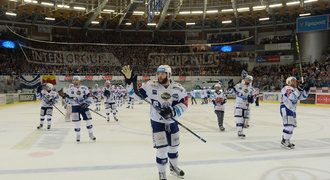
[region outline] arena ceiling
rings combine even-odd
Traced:
[[[272,24],[276,23],[280,20],[284,23],[294,22],[295,18],[301,14],[308,13],[315,14],[328,13],[330,6],[329,0],[292,0],[288,1],[282,0],[0,0],[0,21],[4,22],[19,23],[44,24],[46,25],[88,28],[117,29],[167,29],[183,29],[197,27],[207,27],[214,26],[218,27],[235,26],[246,24],[251,26],[266,23]],[[152,5],[152,3],[160,5],[158,6]]]

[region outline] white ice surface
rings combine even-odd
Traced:
[[[36,180],[40,179],[55,180],[73,179],[86,180],[157,180],[158,176],[155,164],[155,151],[152,147],[151,129],[148,114],[149,108],[147,104],[135,105],[134,109],[126,109],[125,106],[119,108],[119,123],[112,121],[110,123],[93,113],[94,131],[98,142],[91,142],[88,137],[84,122],[82,130],[82,142],[78,144],[75,141],[75,136],[72,122],[65,122],[63,116],[54,109],[53,125],[51,130],[36,130],[39,120],[39,103],[27,103],[0,107],[0,180]],[[207,140],[205,144],[181,128],[180,162],[180,166],[186,173],[185,179],[190,180],[251,180],[312,180],[317,179],[330,180],[330,108],[311,106],[299,106],[297,114],[298,126],[295,130],[292,141],[296,144],[296,150],[287,150],[280,147],[282,128],[278,104],[263,104],[259,107],[253,107],[251,114],[251,127],[245,131],[247,138],[243,140],[237,138],[233,113],[233,102],[226,103],[225,121],[226,132],[218,132],[216,118],[211,105],[197,105],[191,106],[180,121]],[[169,180],[177,179],[168,173]]]

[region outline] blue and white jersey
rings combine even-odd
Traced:
[[[94,88],[92,91],[92,95],[93,97],[98,99],[99,101],[101,99],[102,93],[101,89],[99,88]]]
[[[236,95],[235,106],[237,108],[248,109],[249,107],[248,96],[252,96],[254,91],[252,86],[251,84],[247,85],[246,85],[242,82],[237,84],[236,84],[234,88],[234,91]]]
[[[45,107],[51,107],[58,102],[59,96],[57,92],[52,90],[48,92],[49,91],[43,90],[41,92],[36,95],[38,99],[42,100],[42,105],[40,106]]]
[[[222,90],[218,91],[215,91],[214,93],[214,97],[212,101],[214,106],[214,110],[219,111],[223,111],[225,110],[225,106],[223,105],[227,102],[227,98],[226,96]]]
[[[290,86],[284,86],[286,87],[282,88],[281,93],[282,94],[281,105],[282,106],[284,105],[285,107],[293,112],[297,111],[296,110],[297,105],[299,101],[300,100],[304,100],[307,98],[308,94],[305,90],[301,91],[300,91],[296,88],[294,88]]]
[[[167,88],[166,88],[162,85],[157,82],[159,81],[149,80],[147,83],[143,84],[141,88],[140,87],[139,92],[143,98],[147,99],[148,101],[152,103],[152,105],[150,108],[150,119],[157,122],[169,124],[175,122],[172,120],[168,120],[164,119],[161,117],[156,109],[167,107],[171,106],[177,114],[172,118],[178,120],[178,118],[182,116],[188,106],[188,97],[186,91],[180,84],[175,82],[171,82]]]
[[[132,83],[128,85],[127,86],[127,92],[129,97],[134,98],[134,92],[135,94],[133,87],[133,83]]]
[[[102,96],[104,97],[104,102],[107,103],[115,103],[117,93],[116,95],[116,93],[115,89],[114,89],[111,87],[104,87],[102,90],[103,94],[102,92]],[[107,96],[104,95],[104,93],[105,91],[109,91],[110,94]]]
[[[75,86],[71,87],[67,89],[66,94],[67,96],[66,101],[73,106],[78,106],[84,103],[89,104],[93,103],[92,102],[92,98],[89,91],[88,87],[81,85],[77,87]]]
[[[196,97],[196,92],[197,91],[193,90],[190,92],[190,96],[194,98]]]

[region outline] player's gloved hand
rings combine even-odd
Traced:
[[[125,81],[127,84],[132,84],[130,83],[134,82],[132,83],[137,82],[137,75],[134,74],[130,66],[128,65],[124,66],[123,65],[121,72],[124,75]]]
[[[36,91],[37,93],[41,93],[42,89],[43,89],[43,85],[39,85],[41,86],[38,86]]]
[[[248,95],[247,100],[249,103],[253,103],[254,101],[254,97],[252,95]]]
[[[172,107],[168,106],[170,107],[165,107],[160,109],[159,112],[159,113],[163,118],[168,119],[174,117],[176,115],[175,111]]]
[[[233,89],[234,87],[234,83],[233,79],[232,79],[228,81],[228,89]]]
[[[55,101],[52,99],[48,101],[48,104],[52,106],[53,105],[55,104]]]
[[[103,94],[105,97],[110,97],[110,93],[111,94],[109,90],[105,90]]]
[[[83,103],[79,106],[83,109],[88,109],[89,105],[90,104],[85,103]]]

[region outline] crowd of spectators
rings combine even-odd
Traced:
[[[287,35],[285,36],[278,36],[266,37],[262,39],[261,40],[259,44],[270,44],[285,43],[292,43],[294,39],[292,35]]]

